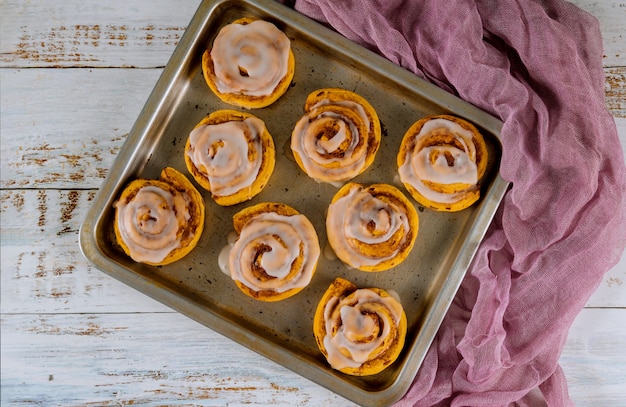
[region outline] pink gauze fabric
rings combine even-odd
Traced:
[[[601,36],[596,18],[564,1],[489,0],[299,0],[294,4],[297,11],[327,24],[345,36],[501,119],[505,123],[501,133],[503,145],[501,175],[512,184],[408,393],[398,402],[398,406],[571,406],[565,376],[557,363],[571,324],[604,275],[619,259],[626,243],[626,177],[623,152],[618,139],[614,121],[605,108]]]

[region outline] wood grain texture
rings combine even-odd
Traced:
[[[605,68],[605,91],[607,107],[613,116],[617,120],[626,118],[626,67],[617,67],[615,68]]]
[[[33,190],[0,190],[1,235],[11,237],[9,241],[4,240],[1,247],[2,269],[0,275],[1,313],[90,312],[161,312],[169,309],[127,287],[94,268],[81,255],[77,241],[79,228],[95,195],[95,190],[71,190],[37,189]],[[607,273],[598,289],[587,303],[587,307],[626,307],[626,259],[622,258],[621,262]],[[29,301],[21,300],[29,297]]]
[[[604,49],[603,56],[603,66],[608,67],[622,67],[626,66],[626,49],[624,46],[624,21],[626,21],[626,2],[618,1],[571,0],[571,3],[588,12],[597,18],[599,22],[602,35]]]
[[[1,401],[3,406],[112,406],[149,405],[224,406],[229,405],[266,406],[270,405],[285,406],[350,406],[354,404],[321,387],[254,353],[243,349],[232,341],[178,314],[112,314],[23,314],[2,316],[3,366],[11,366],[11,372],[2,371],[2,384]]]
[[[34,0],[26,2],[17,0],[4,0],[2,4],[0,31],[0,67],[164,67],[201,1],[197,0],[182,0],[174,2],[169,0],[141,1],[112,0],[108,1],[82,1],[78,0],[62,1]]]
[[[626,324],[626,310],[622,308],[617,309],[584,309],[571,327],[567,343],[560,359],[560,363],[568,379],[570,393],[577,406],[609,406],[620,407],[624,406],[626,377]]]
[[[2,237],[10,236],[10,240],[4,239],[1,246],[2,270],[0,274],[1,312],[10,314],[59,313],[169,312],[169,308],[154,301],[92,267],[82,255],[78,243],[78,231],[95,194],[95,190],[70,190],[39,189],[35,190],[0,190],[0,212]]]
[[[350,406],[354,404],[330,392],[176,313],[126,314],[3,314],[1,338],[3,363],[2,378],[1,404],[15,406],[88,406],[150,405],[267,406]],[[560,362],[570,383],[569,392],[577,406],[623,407],[626,354],[622,351],[626,346],[626,334],[622,328],[626,322],[626,311],[622,309],[603,310],[584,309],[574,324]]]
[[[1,148],[2,171],[1,176],[1,188],[98,188],[138,116],[161,72],[155,69],[145,70],[130,69],[121,71],[117,69],[30,69],[21,70],[0,69],[0,78],[4,93],[12,96],[1,100],[3,119],[0,124],[3,141]]]
[[[201,0],[106,1],[84,0],[0,0],[0,237],[1,404],[21,406],[222,405],[353,406],[348,401],[242,347],[96,270],[82,256],[77,244],[78,230],[96,191],[121,148],[140,111]],[[577,406],[622,406],[626,395],[626,257],[606,275],[573,325],[560,362],[568,378],[570,395]],[[622,147],[626,147],[626,6],[623,1],[576,0],[572,2],[598,18],[603,36],[606,105],[615,119]]]
[[[167,61],[199,4],[201,0],[183,0],[175,2],[175,7],[170,0],[158,0],[147,2],[112,0],[105,2],[72,0],[61,2],[57,1],[33,0],[26,2],[15,0],[4,0],[1,5],[3,11],[0,22],[0,67],[163,67]],[[626,19],[626,5],[619,1],[605,1],[573,0],[574,4],[596,16],[599,20],[604,42],[604,67],[626,67],[626,54],[623,45],[623,23]]]
[[[158,79],[162,69],[104,69],[0,69],[0,79],[5,97],[0,98],[0,107],[3,114],[0,123],[0,131],[3,136],[1,148],[2,171],[0,175],[0,188],[98,188],[102,182]],[[615,119],[619,134],[626,134],[626,67],[606,69],[606,85],[607,107]],[[623,136],[620,141],[626,146]]]

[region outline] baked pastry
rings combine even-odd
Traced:
[[[424,206],[435,210],[453,212],[467,208],[480,198],[480,181],[486,170],[488,153],[484,138],[475,126],[460,118],[448,115],[438,115],[426,117],[414,123],[405,134],[397,158],[397,162],[400,179],[415,200]]]
[[[205,215],[204,201],[201,195],[183,174],[172,168],[168,167],[162,170],[159,180],[141,179],[134,180],[127,185],[114,205],[115,209],[114,230],[117,241],[127,255],[135,261],[152,265],[165,265],[180,259],[189,253],[197,244],[203,231]]]
[[[205,81],[216,96],[226,103],[247,108],[262,108],[270,105],[280,98],[289,88],[295,72],[295,60],[289,38],[272,23],[262,20],[250,18],[242,18],[222,27],[214,40],[212,48],[205,51],[202,58],[202,68]]]
[[[219,110],[206,117],[193,129],[186,142],[184,158],[187,168],[197,182],[211,194],[216,203],[222,206],[229,206],[249,200],[259,193],[267,184],[275,166],[275,144],[263,121],[250,114],[231,110]]]
[[[289,206],[281,203],[261,203],[242,210],[234,215],[233,224],[238,236],[236,240],[228,250],[228,270],[232,278],[244,294],[259,300],[269,302],[279,301],[295,295],[308,285],[315,272],[320,254],[320,247],[316,232],[308,218]]]
[[[370,272],[387,270],[401,263],[408,255],[413,247],[418,234],[419,220],[416,209],[400,190],[388,184],[374,184],[366,186],[355,183],[347,183],[334,196],[328,209],[326,221],[326,226],[329,244],[339,259],[351,267]]]
[[[404,345],[407,331],[407,319],[400,301],[381,288],[360,288],[343,278],[337,278],[329,287],[318,304],[314,317],[313,330],[317,345],[331,367],[346,374],[358,376],[372,375],[382,371],[397,359]]]
[[[297,122],[292,133],[290,146],[297,164],[308,176],[319,182],[340,183],[352,179],[367,169],[373,162],[381,142],[381,127],[377,113],[367,100],[353,92],[341,89],[330,88],[316,90],[308,95],[304,108],[306,113]]]

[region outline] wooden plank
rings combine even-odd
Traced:
[[[626,21],[626,5],[623,1],[617,0],[606,1],[578,0],[570,0],[570,2],[593,15],[598,19],[603,40],[604,51],[603,58],[603,65],[607,67],[626,66],[626,51],[624,48],[624,21]]]
[[[18,0],[4,0],[2,4],[0,35],[2,41],[0,51],[0,67],[161,67],[165,66],[201,1],[197,0],[172,1],[168,0],[138,1],[113,0],[103,1],[92,0],[84,1],[80,0],[62,1],[36,0],[26,2]]]
[[[178,314],[172,313],[148,314],[2,314],[2,382],[1,403],[9,405],[73,406],[100,405],[238,405],[353,405],[345,400]],[[623,385],[626,379],[626,309],[585,309],[574,323],[560,361],[568,379],[569,393],[577,407],[623,406]]]
[[[615,309],[584,309],[574,322],[569,332],[568,339],[559,362],[565,372],[568,382],[569,392],[577,407],[587,406],[620,407],[624,406],[624,401],[626,377],[626,308]]]
[[[158,79],[162,70],[112,69],[38,69],[16,70],[0,69],[0,81],[2,85],[2,119],[0,129],[3,139],[0,158],[2,162],[1,188],[98,188],[102,182]]]
[[[626,67],[620,67],[616,68],[605,68],[605,91],[607,108],[615,118],[623,119],[626,118]],[[623,131],[619,134],[625,134]]]
[[[353,406],[350,402],[196,323],[176,313],[158,313],[154,314],[76,314],[2,315],[2,390],[0,398],[1,405],[22,406],[97,406],[145,405],[210,406],[241,405],[257,406],[282,405],[288,406],[330,405]]]
[[[0,277],[3,313],[78,312],[146,312],[163,311],[167,308],[130,289],[91,266],[80,252],[78,244],[78,231],[96,191],[86,190],[0,190],[0,233],[3,237],[1,246],[2,270]],[[587,303],[588,307],[626,307],[626,257],[619,264],[607,273],[598,289]]]
[[[585,307],[593,308],[626,307],[626,255],[622,255],[621,260],[603,276],[602,282],[586,303]]]
[[[161,67],[165,65],[201,1],[197,0],[134,2],[119,0],[102,1],[92,0],[51,1],[47,0],[36,0],[25,2],[17,0],[5,0],[2,4],[0,31],[1,44],[0,51],[0,67]],[[620,0],[609,0],[600,2],[587,0],[573,0],[575,4],[599,18],[604,44],[604,67],[626,66],[626,54],[623,47],[623,23],[626,19],[626,5]]]
[[[0,250],[2,269],[0,275],[1,313],[22,313],[139,312],[166,312],[170,309],[123,284],[91,266],[81,254],[78,243],[78,230],[96,191],[74,190],[65,191],[55,190],[9,190],[0,192],[0,232],[2,239]]]
[[[98,188],[108,171],[163,70],[159,69],[28,69],[19,70],[0,69],[0,81],[2,88],[0,132],[3,136],[1,150],[2,170],[0,174],[0,188],[50,188],[67,189]],[[626,147],[626,67],[607,69],[607,105],[616,120],[621,141]]]
[[[159,303],[114,279],[99,270],[95,269],[83,258],[75,241],[68,245],[66,238],[64,242],[56,242],[51,245],[0,246],[0,255],[3,259],[1,277],[1,313],[74,313],[87,312],[92,313],[159,312],[170,312],[169,308]]]

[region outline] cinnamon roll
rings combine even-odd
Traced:
[[[223,27],[216,36],[211,49],[204,51],[202,59],[202,68],[205,81],[216,96],[226,103],[247,108],[260,108],[268,106],[280,98],[289,88],[295,69],[295,60],[289,38],[273,24],[267,21],[250,18],[241,18]]]
[[[211,114],[198,123],[187,139],[184,158],[187,168],[197,182],[211,194],[216,203],[222,206],[234,205],[253,198],[267,185],[275,165],[275,148],[273,140],[263,121],[250,114],[229,110],[220,110]]]
[[[308,95],[304,106],[306,114],[299,119],[292,133],[290,146],[297,164],[308,176],[319,182],[338,183],[350,180],[365,171],[373,162],[381,142],[381,126],[377,113],[367,100],[355,93],[340,89],[329,88],[317,90]]]
[[[398,171],[402,182],[415,200],[424,206],[439,211],[458,211],[469,207],[480,198],[480,181],[486,170],[488,154],[484,138],[475,126],[465,120],[449,115],[439,115],[424,118],[414,123],[405,134],[397,158]]]
[[[343,278],[337,278],[329,287],[318,304],[314,317],[313,330],[317,345],[331,367],[349,375],[361,376],[372,375],[382,371],[397,359],[404,345],[407,329],[407,319],[400,301],[385,290],[378,288],[360,288]]]
[[[233,224],[238,236],[232,245],[227,246],[221,256],[231,277],[242,292],[251,297],[262,301],[273,302],[285,299],[298,293],[309,284],[315,272],[320,254],[320,249],[317,234],[308,218],[289,206],[281,203],[261,203],[245,209],[234,215]]]
[[[183,174],[172,168],[167,167],[161,172],[159,180],[141,179],[134,180],[127,185],[114,205],[115,209],[114,231],[117,241],[127,255],[137,262],[155,265],[165,265],[180,259],[189,253],[197,244],[204,228],[205,208],[203,198],[188,179]]]
[[[365,271],[382,271],[397,266],[407,257],[413,247],[418,234],[419,222],[418,214],[413,205],[400,190],[388,184],[374,184],[366,186],[355,183],[348,183],[337,192],[328,208],[326,226],[329,244],[339,259],[349,266]]]

